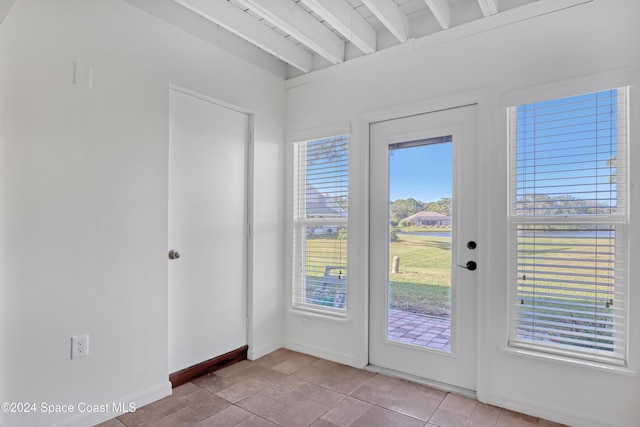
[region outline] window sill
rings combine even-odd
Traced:
[[[637,376],[639,372],[624,366],[617,366],[595,361],[584,360],[537,351],[511,347],[499,347],[499,350],[505,353],[541,360],[545,360],[559,363],[571,366],[586,368],[604,372],[612,373],[627,376]]]

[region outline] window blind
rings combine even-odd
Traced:
[[[346,311],[347,301],[347,232],[348,210],[348,135],[294,143],[294,174],[293,251],[294,255],[292,305],[297,308],[336,314],[342,314]]]
[[[510,211],[512,260],[512,309],[510,325],[510,345],[527,348],[573,357],[621,365],[626,364],[627,306],[627,174],[626,160],[627,142],[627,87],[509,108],[511,180]]]

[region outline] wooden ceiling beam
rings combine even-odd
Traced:
[[[338,36],[298,5],[290,0],[236,0],[241,4],[276,27],[285,32],[332,63],[337,64],[344,61],[345,49],[345,42]]]
[[[267,26],[259,23],[252,17],[237,7],[226,1],[194,0],[174,0],[178,3],[240,37],[250,42],[303,72],[309,72],[312,68],[312,53],[293,43],[275,32]]]
[[[399,8],[393,0],[362,0],[363,2],[370,10],[395,37],[402,43],[406,42],[409,38],[408,25],[408,20],[406,16]]]
[[[450,28],[451,22],[451,10],[450,5],[447,0],[425,0],[428,6],[442,28],[446,29]]]
[[[302,0],[300,1],[324,20],[365,54],[376,52],[376,33],[374,28],[357,12],[344,0]]]
[[[497,1],[495,0],[478,0],[478,2],[482,11],[483,15],[486,17],[497,14],[498,12]]]

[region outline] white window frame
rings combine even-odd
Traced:
[[[331,270],[330,287],[338,285],[341,289],[340,299],[333,291],[331,303],[317,302],[308,289],[312,287],[321,289],[326,284],[321,281],[316,285],[307,283],[307,232],[308,228],[331,229],[338,227],[348,231],[348,214],[346,210],[342,214],[318,215],[307,212],[307,169],[306,148],[309,144],[329,140],[339,140],[341,144],[346,144],[347,157],[346,171],[343,170],[343,182],[346,187],[343,196],[348,196],[349,153],[349,132],[338,132],[321,137],[316,133],[298,134],[306,136],[313,136],[312,139],[299,140],[293,143],[293,201],[292,224],[292,253],[291,306],[293,310],[337,317],[346,317],[349,302],[348,297],[347,251],[346,236],[344,242],[344,248],[341,252],[338,263],[329,261],[325,267],[338,266],[345,266],[339,271]],[[340,130],[348,130],[341,126]]]
[[[621,366],[627,366],[628,357],[629,317],[628,307],[629,269],[629,249],[628,234],[629,210],[628,189],[630,172],[628,163],[629,139],[629,71],[621,71],[524,90],[507,94],[503,97],[503,104],[507,109],[507,123],[510,124],[509,113],[514,106],[596,92],[613,88],[623,88],[625,92],[625,120],[618,119],[619,134],[624,135],[625,140],[618,154],[618,164],[622,166],[623,182],[618,182],[618,197],[626,200],[623,209],[613,214],[595,218],[573,217],[534,217],[516,215],[513,209],[516,190],[516,184],[514,176],[513,129],[509,128],[509,210],[508,214],[509,230],[509,317],[508,321],[509,331],[508,348],[526,350],[531,355],[538,354],[546,359],[570,360],[574,362],[588,364],[597,363]],[[541,345],[518,338],[516,330],[518,319],[517,311],[514,305],[516,303],[518,274],[517,269],[517,227],[524,224],[539,225],[566,224],[610,224],[616,227],[616,253],[621,255],[618,259],[626,260],[626,264],[620,274],[622,284],[621,293],[616,297],[624,307],[624,330],[620,332],[624,349],[620,351],[621,356],[610,358],[602,354],[594,355],[557,346]]]

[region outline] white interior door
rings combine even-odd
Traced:
[[[169,249],[179,253],[179,258],[169,259],[169,372],[174,373],[246,345],[246,235],[247,223],[246,194],[248,123],[248,115],[220,106],[203,98],[171,89],[170,98],[169,205]]]
[[[476,106],[458,108],[374,123],[370,128],[370,365],[473,391],[476,385],[476,273],[469,261],[477,261],[481,245],[477,244],[477,199]]]

